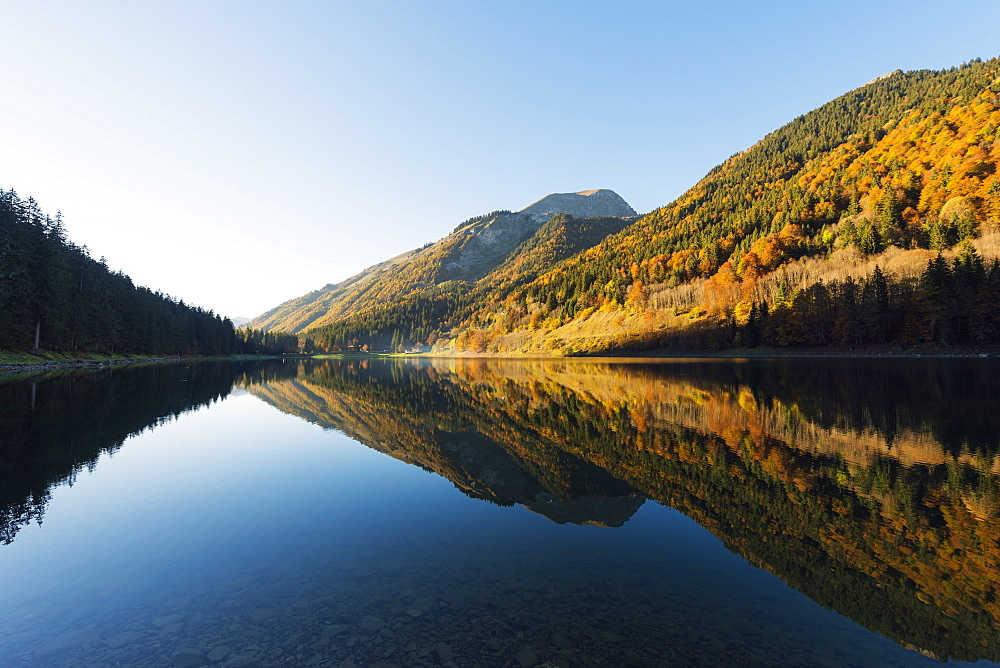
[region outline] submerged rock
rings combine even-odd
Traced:
[[[375,632],[380,631],[385,626],[385,622],[381,619],[373,615],[366,615],[359,626],[366,631]]]
[[[522,649],[515,657],[521,667],[522,668],[533,668],[538,663],[538,659],[535,653],[531,647],[527,646]]]

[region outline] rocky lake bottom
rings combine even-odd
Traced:
[[[39,608],[33,616],[5,626],[0,652],[10,666],[158,666],[188,668],[203,666],[428,666],[568,667],[587,666],[909,666],[935,663],[852,624],[795,593],[775,587],[772,577],[744,564],[676,512],[649,504],[633,519],[640,535],[606,543],[610,528],[544,525],[542,519],[530,515],[528,537],[505,522],[502,539],[490,538],[487,527],[465,528],[461,536],[395,536],[331,550],[311,546],[307,552],[284,551],[280,562],[262,565],[255,559],[229,564],[224,574],[212,569],[203,575],[178,574],[180,581],[91,586],[95,597],[81,610]],[[566,534],[567,540],[553,543],[544,529]],[[652,531],[661,538],[646,544]]]

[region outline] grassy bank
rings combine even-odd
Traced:
[[[32,353],[25,351],[12,351],[0,350],[0,365],[6,366],[50,364],[89,362],[101,362],[143,360],[163,359],[165,356],[147,355],[132,355],[93,353],[48,351],[43,350]]]
[[[13,374],[75,368],[96,368],[105,366],[203,359],[221,359],[198,356],[135,355],[50,351],[43,350],[34,352],[0,350],[0,374]],[[247,358],[256,358],[254,355]]]

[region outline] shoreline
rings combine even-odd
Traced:
[[[411,358],[465,359],[642,359],[738,359],[761,358],[850,359],[981,359],[1000,358],[1000,347],[967,348],[963,347],[945,348],[927,346],[902,349],[889,347],[852,350],[828,347],[822,348],[797,347],[793,348],[731,348],[718,350],[694,349],[685,350],[673,348],[641,349],[623,349],[577,353],[566,355],[548,355],[541,353],[521,353],[515,354],[493,353],[470,353],[450,354],[439,352],[404,354],[393,354],[392,357]]]
[[[128,358],[101,360],[89,360],[83,359],[72,361],[48,361],[13,363],[0,363],[0,375],[25,374],[67,369],[99,369],[114,366],[123,366],[141,363],[157,363],[181,361],[187,358],[171,357],[169,358]]]
[[[1000,359],[1000,349],[976,349],[944,350],[940,349],[872,350],[747,349],[701,350],[656,349],[652,350],[620,350],[568,355],[506,354],[488,353],[451,355],[436,353],[387,354],[375,353],[349,355],[354,359],[369,359],[389,357],[417,359],[422,358],[450,359],[563,360],[577,359],[582,360],[614,359],[618,360],[699,359],[901,359]],[[244,361],[283,358],[281,356],[234,355],[230,356],[194,356],[134,357],[55,359],[32,361],[0,362],[0,376],[74,369],[99,369],[148,363],[168,363],[210,360]],[[321,359],[341,358],[340,354],[319,354],[312,356],[294,356],[298,359]]]
[[[820,350],[813,351],[800,349],[790,350],[729,349],[720,351],[694,350],[688,351],[680,351],[672,350],[633,351],[623,351],[578,355],[573,357],[590,358],[616,358],[620,357],[660,359],[669,358],[707,358],[730,359],[759,358],[856,359],[987,359],[1000,357],[1000,350],[920,350],[866,351]]]
[[[77,369],[100,369],[118,366],[126,366],[149,363],[171,363],[188,361],[219,360],[242,361],[260,359],[275,359],[275,356],[251,356],[243,355],[221,356],[176,356],[150,357],[89,357],[85,355],[69,359],[46,359],[19,361],[0,361],[0,376],[16,374],[41,373],[49,371]]]

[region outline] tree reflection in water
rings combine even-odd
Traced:
[[[621,527],[647,499],[678,509],[715,534],[728,548],[819,602],[900,643],[938,657],[999,660],[997,581],[1000,563],[999,413],[1000,375],[994,360],[674,360],[666,362],[568,360],[516,361],[459,359],[180,364],[49,375],[28,382],[8,376],[0,385],[0,539],[9,544],[26,523],[41,520],[53,487],[94,466],[100,454],[117,450],[126,438],[227,396],[236,385],[283,411],[343,433],[385,454],[444,476],[469,496],[505,506],[520,504],[557,522]]]
[[[1000,378],[992,360],[679,360],[661,364],[639,362],[458,360],[304,363],[297,378],[253,386],[250,391],[281,410],[343,432],[377,450],[446,477],[466,494],[501,504],[519,503],[559,521],[621,525],[645,497],[682,511],[718,536],[730,549],[821,603],[900,643],[940,657],[1000,660],[998,584],[1000,533],[996,520],[1000,506],[1000,414],[996,409]]]

